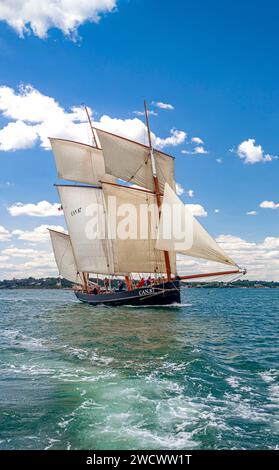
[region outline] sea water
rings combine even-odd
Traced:
[[[278,334],[279,306],[279,289],[183,289],[181,306],[148,308],[116,307],[92,307],[78,302],[71,291],[53,290],[0,290],[0,449],[276,449],[279,444],[279,345]]]

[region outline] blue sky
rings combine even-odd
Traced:
[[[182,197],[187,203],[202,206],[207,215],[199,219],[242,264],[248,265],[250,277],[279,279],[279,247],[278,142],[279,102],[278,79],[279,57],[277,52],[279,35],[277,22],[279,6],[276,1],[224,2],[220,0],[155,1],[149,0],[103,0],[98,24],[91,19],[96,0],[88,0],[85,10],[72,12],[63,0],[63,24],[60,16],[45,17],[42,8],[38,30],[38,11],[26,11],[22,0],[15,0],[16,9],[9,11],[0,5],[0,154],[1,163],[0,184],[0,227],[0,278],[28,274],[56,273],[48,256],[49,244],[43,239],[32,245],[31,237],[21,237],[17,232],[33,231],[42,225],[63,225],[63,218],[51,216],[13,215],[7,209],[17,203],[32,204],[45,200],[52,204],[58,201],[53,184],[57,180],[51,151],[44,149],[44,132],[55,131],[55,122],[48,115],[45,97],[53,98],[65,114],[74,106],[79,107],[84,103],[92,108],[94,121],[99,121],[103,115],[109,116],[110,130],[120,118],[123,130],[128,120],[143,119],[133,111],[142,110],[144,97],[157,116],[150,116],[152,131],[163,140],[171,135],[171,128],[188,135],[163,149],[176,157],[176,178],[184,190]],[[42,104],[42,116],[28,123],[28,111],[37,104]],[[28,18],[28,32],[15,28],[14,19]],[[69,25],[69,16],[82,13],[82,24]],[[6,126],[19,121],[24,122],[24,128],[14,127],[7,135]],[[161,109],[157,102],[171,104],[174,109]],[[59,122],[61,138],[63,134],[64,113]],[[37,102],[30,99],[33,89],[37,90]],[[193,137],[199,137],[204,143],[191,142]],[[194,153],[196,147],[208,153]],[[30,90],[18,89],[29,84]],[[31,101],[21,99],[24,93]],[[65,137],[71,138],[68,127]],[[192,189],[193,198],[186,192]],[[255,216],[246,214],[255,210]],[[38,131],[29,126],[39,126]],[[138,125],[135,121],[135,136]]]

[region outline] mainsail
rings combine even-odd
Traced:
[[[104,194],[107,207],[109,203],[109,197],[115,204],[115,210],[117,214],[116,223],[117,224],[115,238],[112,242],[115,274],[139,272],[142,273],[166,273],[166,268],[163,253],[156,249],[155,245],[159,218],[158,208],[156,203],[155,194],[149,191],[117,185],[102,183]],[[111,233],[115,224],[115,212],[110,210],[108,213],[108,221]],[[174,275],[176,271],[176,265],[175,254],[171,259],[171,271]]]
[[[191,257],[200,258],[228,265],[238,266],[223,250],[191,213],[187,207],[174,192],[170,186],[166,183],[165,188],[162,208],[157,241],[156,248],[160,250],[167,250],[171,252],[176,252],[184,254]],[[181,226],[184,227],[185,236],[183,240],[175,238],[173,230],[170,237],[165,235],[169,235],[169,227],[175,228],[173,219],[174,213],[179,213]]]
[[[96,128],[96,131],[102,148],[106,173],[128,182],[135,184],[150,190],[154,192],[154,180],[150,156],[150,147],[146,146],[142,144],[107,132]],[[174,174],[174,158],[160,151],[154,149],[154,156],[156,163],[157,173],[160,190],[163,194],[164,186],[166,182],[173,188],[175,187]]]
[[[101,180],[105,180],[113,182],[115,178],[109,175],[106,175],[103,155],[102,150],[86,144],[69,140],[56,138],[50,138],[51,144],[55,159],[58,176],[59,178],[67,180],[91,184],[98,184]]]
[[[58,185],[57,187],[62,205],[68,230],[71,240],[74,254],[79,271],[104,274],[114,274],[114,268],[111,242],[108,237],[103,193],[101,188],[81,186],[65,185]]]
[[[55,258],[59,273],[62,277],[74,283],[83,285],[83,282],[81,274],[78,271],[73,252],[70,238],[67,234],[50,229],[49,230],[51,240]]]

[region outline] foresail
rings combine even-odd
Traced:
[[[122,137],[97,129],[96,131],[102,148],[104,159],[106,173],[123,180],[140,186],[148,189],[154,192],[154,181],[152,171],[149,147]],[[175,185],[174,178],[174,158],[158,150],[154,150],[154,158],[155,156],[160,191],[163,193],[166,181],[174,190]]]
[[[101,180],[114,181],[114,178],[105,174],[105,168],[102,150],[86,144],[58,138],[50,138],[51,144],[55,159],[58,176],[59,178],[67,180],[91,184],[99,184]]]
[[[148,191],[105,183],[102,185],[104,193],[108,217],[108,221],[113,238],[113,253],[115,274],[136,273],[166,273],[166,268],[163,252],[155,248],[158,220],[158,209],[154,194]],[[176,271],[176,263],[175,254],[171,255],[171,271],[174,275]],[[113,204],[115,210],[111,209]],[[117,216],[115,221],[115,212]]]
[[[63,209],[70,237],[77,266],[80,272],[84,272],[106,274],[113,274],[114,270],[112,249],[111,242],[108,238],[107,229],[107,222],[105,212],[104,201],[102,189],[92,187],[67,185],[59,185],[57,186]]]
[[[156,244],[157,249],[181,253],[191,257],[200,258],[228,265],[236,266],[236,264],[223,250],[191,213],[187,207],[179,198],[167,183],[165,186],[164,196],[158,234],[158,238]],[[178,224],[181,228],[182,237],[178,237]],[[174,218],[175,216],[179,218],[175,223]]]
[[[76,284],[83,284],[82,275],[78,271],[76,263],[74,257],[70,238],[67,234],[49,229],[55,259],[58,269],[60,275],[64,278]]]

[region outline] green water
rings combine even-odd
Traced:
[[[206,449],[272,449],[278,446],[279,418],[279,352],[278,343],[279,289],[189,289],[183,291],[183,303],[181,307],[150,308],[122,308],[92,307],[78,303],[70,291],[0,291],[0,449]]]

